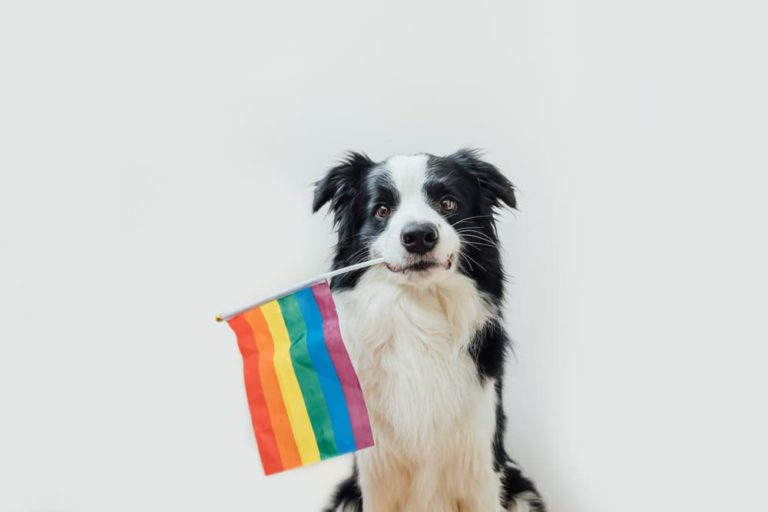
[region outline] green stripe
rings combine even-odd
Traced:
[[[298,380],[320,453],[322,459],[338,455],[330,414],[323,394],[320,382],[311,361],[307,341],[306,327],[297,298],[293,295],[289,295],[278,300],[290,338],[290,354],[294,370]]]

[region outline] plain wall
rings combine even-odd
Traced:
[[[517,348],[506,369],[510,451],[538,483],[554,512],[604,512],[765,510],[766,410],[766,186],[768,125],[765,8],[761,2],[519,0],[510,2],[196,2],[138,0],[130,2],[3,2],[0,13],[0,511],[316,511],[351,464],[348,457],[268,478],[262,476],[244,395],[240,358],[233,334],[212,316],[327,268],[333,240],[329,218],[310,214],[311,184],[348,149],[367,151],[375,160],[397,153],[446,153],[466,145],[478,147],[518,185],[519,212],[503,214],[500,228],[510,280],[506,323]]]

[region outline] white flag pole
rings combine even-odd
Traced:
[[[228,320],[235,316],[281,297],[295,292],[324,280],[329,280],[333,277],[360,269],[379,264],[384,263],[384,258],[377,258],[352,265],[318,275],[312,278],[296,284],[279,292],[264,298],[254,303],[230,312],[216,315],[216,321],[220,322]]]

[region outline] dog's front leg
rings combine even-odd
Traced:
[[[467,488],[472,490],[459,499],[457,509],[460,512],[484,512],[489,511],[496,512],[505,510],[501,507],[500,492],[500,485],[498,477],[492,472],[480,481],[473,483],[477,487],[467,486]]]
[[[360,452],[357,456],[359,475],[359,483],[363,500],[363,512],[399,512],[411,509],[402,507],[409,491],[410,484],[409,479],[410,470],[398,464],[396,459],[388,455],[386,451],[380,444],[370,449]]]

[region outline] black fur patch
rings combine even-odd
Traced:
[[[469,347],[469,352],[477,367],[478,374],[481,380],[492,379],[501,380],[503,373],[509,342],[505,331],[498,320],[494,319],[486,324],[481,330],[477,331]]]
[[[330,506],[323,512],[336,512],[341,506],[345,512],[349,511],[362,512],[363,508],[362,494],[358,482],[358,473],[356,465],[353,468],[353,474],[339,484],[332,498]]]
[[[330,170],[326,177],[316,183],[313,204],[313,212],[317,212],[323,205],[330,202],[330,210],[333,214],[338,237],[333,265],[334,269],[340,268],[364,261],[369,257],[368,248],[373,239],[385,229],[386,222],[373,216],[373,209],[380,203],[396,204],[398,200],[396,188],[387,182],[385,175],[371,173],[377,164],[364,154],[350,152],[340,164]],[[334,289],[352,288],[366,270],[362,270],[334,277],[330,286]]]

